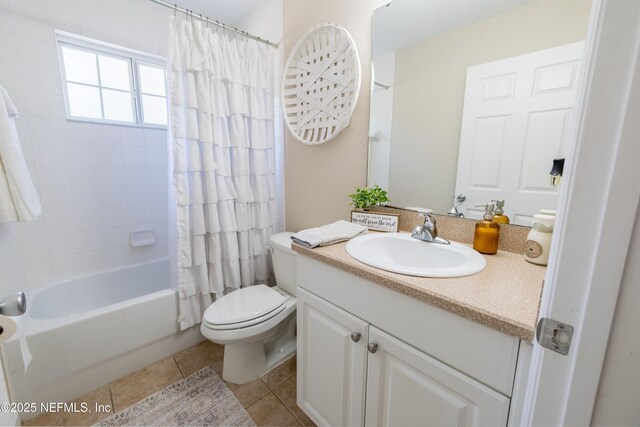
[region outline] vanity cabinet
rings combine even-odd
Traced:
[[[358,426],[364,424],[364,419],[367,349],[367,338],[369,327],[367,323],[304,290],[298,288],[297,295],[297,373],[297,386],[298,404],[317,425],[342,426]]]
[[[431,426],[507,426],[520,340],[419,301],[359,277],[304,256],[298,256],[297,320],[298,328],[297,404],[317,425],[390,426],[416,425]]]
[[[509,398],[470,378],[394,337],[314,295],[298,288],[298,404],[318,425],[332,425],[405,426],[416,425],[439,426],[506,426],[509,407]]]

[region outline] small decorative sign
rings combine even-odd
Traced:
[[[351,212],[351,222],[367,227],[369,230],[389,232],[398,232],[398,215],[367,212],[355,210]]]

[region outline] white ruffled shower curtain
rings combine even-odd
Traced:
[[[170,109],[169,137],[172,147],[173,187],[178,228],[178,278],[180,305],[179,325],[182,330],[201,322],[204,311],[218,297],[238,288],[266,282],[271,274],[267,244],[276,224],[275,163],[273,119],[273,62],[271,49],[262,43],[229,34],[221,30],[210,29],[197,20],[171,17],[168,69]]]

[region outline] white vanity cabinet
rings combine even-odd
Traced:
[[[492,426],[506,426],[509,408],[509,398],[472,379],[376,328],[371,325],[369,335],[370,353],[368,357],[365,425],[370,426]]]
[[[298,404],[317,425],[342,426],[357,426],[364,424],[364,409],[366,366],[367,356],[366,352],[368,325],[360,319],[305,291],[298,288],[297,295],[297,373],[297,396]]]
[[[297,404],[317,425],[388,426],[507,426],[511,396],[520,340],[462,318],[351,274],[304,256],[298,256],[298,345]],[[463,320],[469,331],[454,322],[458,318]],[[418,318],[426,324],[414,324]]]

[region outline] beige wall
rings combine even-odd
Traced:
[[[366,179],[370,92],[371,35],[371,10],[369,0],[327,0],[319,1],[307,0],[284,0],[284,43],[286,60],[296,42],[312,27],[322,23],[336,23],[347,29],[355,41],[362,64],[362,83],[360,96],[349,126],[334,139],[318,146],[307,146],[300,143],[285,129],[285,202],[286,229],[295,231],[332,222],[341,219],[348,219],[350,209],[347,194],[351,194],[356,186],[364,186]]]
[[[394,206],[418,205],[429,207],[438,212],[446,212],[451,206],[454,194],[461,120],[467,67],[586,39],[591,0],[541,0],[531,4],[397,51],[394,102],[389,193]]]
[[[640,313],[638,306],[640,295],[640,210],[638,210],[626,263],[604,363],[592,416],[591,425],[598,426],[623,426],[640,425],[640,405],[638,400],[640,395],[640,335],[637,330],[640,323]]]

